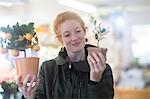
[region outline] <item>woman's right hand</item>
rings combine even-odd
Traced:
[[[28,74],[24,80],[22,84],[21,80],[21,76],[18,76],[17,81],[18,86],[21,88],[23,94],[26,99],[35,99],[35,92],[39,83],[39,79],[34,75]]]

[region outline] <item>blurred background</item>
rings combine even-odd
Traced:
[[[38,56],[40,59],[40,65],[44,61],[54,58],[57,54],[61,46],[55,38],[53,30],[52,31],[53,25],[53,20],[57,14],[63,11],[69,10],[77,12],[83,19],[86,23],[87,27],[89,28],[87,32],[88,43],[92,44],[97,45],[97,41],[95,39],[94,34],[91,30],[90,22],[89,20],[91,16],[97,20],[102,23],[103,26],[109,27],[109,33],[105,37],[105,39],[101,40],[99,46],[102,47],[108,48],[107,59],[107,63],[109,63],[113,71],[115,86],[114,84],[115,92],[115,99],[150,99],[150,53],[150,48],[149,44],[150,40],[150,0],[0,0],[0,27],[7,27],[8,23],[11,26],[17,23],[17,22],[21,23],[25,23],[34,22],[36,31],[38,35],[40,44],[40,51],[38,52]],[[15,78],[15,66],[12,57],[8,54],[0,54],[0,99],[4,99],[3,98],[5,91],[2,85],[5,82],[11,82],[11,85],[6,85],[9,90],[8,93],[10,99],[20,99],[21,94],[18,90],[15,84],[13,83]]]

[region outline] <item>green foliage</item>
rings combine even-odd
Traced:
[[[16,24],[12,26],[12,29],[9,25],[5,28],[6,27],[2,27],[1,26],[0,31],[7,33],[9,32],[10,33],[15,37],[18,37],[19,35],[23,35],[27,33],[34,33],[34,23],[32,22],[26,25],[27,24],[23,24],[21,25],[17,22]]]
[[[5,33],[5,35],[8,33],[10,33],[12,37],[11,38],[11,39],[4,38],[0,38],[0,46],[3,47],[4,47],[5,44],[6,48],[11,49],[16,49],[22,51],[24,51],[27,47],[29,45],[33,45],[38,44],[38,39],[36,35],[36,32],[34,30],[34,24],[35,23],[31,22],[27,24],[23,24],[21,25],[17,22],[16,24],[11,27],[9,25],[6,27],[1,27],[0,30],[1,31]],[[33,42],[33,40],[30,40],[26,39],[26,34],[32,34],[33,38],[35,38]]]
[[[2,85],[2,89],[3,87],[4,91],[11,93],[15,93],[18,92],[18,87],[16,83],[14,82],[3,82]]]
[[[97,40],[98,44],[99,47],[99,41],[103,39],[104,39],[104,37],[109,31],[109,27],[105,28],[106,27],[102,26],[101,22],[97,22],[99,21],[97,20],[92,16],[90,16],[91,27],[93,32],[94,34],[95,32],[95,39]]]

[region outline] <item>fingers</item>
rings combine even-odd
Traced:
[[[92,57],[93,56],[88,56],[88,62],[90,66],[90,69],[95,72],[99,72],[103,70],[104,67],[105,69],[105,61],[103,61],[99,59],[97,60]]]
[[[88,62],[90,66],[90,69],[92,70],[96,69],[94,67],[94,64],[95,60],[89,55],[87,58]]]
[[[88,58],[87,56],[88,62],[92,71],[99,72],[104,70],[106,66],[106,55],[107,49],[105,48],[97,48],[95,49],[89,53]]]
[[[35,84],[35,85],[32,90],[32,93],[35,92],[39,84],[40,80],[38,78],[37,81]]]
[[[23,83],[22,88],[21,88],[25,97],[33,97],[35,95],[35,91],[39,83],[39,81],[36,76],[37,75],[34,75],[28,74],[24,80]]]
[[[34,99],[35,97],[35,92],[37,88],[39,83],[39,79],[35,76],[37,75],[28,74],[25,78],[23,82],[21,82],[21,75],[17,76],[17,80],[16,81],[17,85],[21,88],[21,92],[22,91],[24,96],[27,98],[29,98]]]
[[[106,56],[102,53],[100,52],[96,53],[98,52],[93,52],[89,55],[87,56],[91,58],[90,59],[93,64],[96,63],[101,63],[106,62]],[[106,52],[105,51],[105,53],[106,53]]]
[[[29,92],[33,89],[36,84],[36,77],[34,75],[31,80],[32,81],[28,81],[27,85],[28,83],[27,88],[28,86],[27,92]]]
[[[93,52],[91,53],[91,59],[92,59],[93,63],[97,63],[101,61],[101,57],[99,56],[100,53],[97,54],[97,53]],[[93,59],[92,58],[93,58]]]
[[[18,76],[17,77],[16,84],[20,87],[22,87],[21,79],[21,75],[20,75]]]

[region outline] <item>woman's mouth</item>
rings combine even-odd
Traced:
[[[79,46],[80,44],[80,42],[76,42],[78,43],[74,43],[71,45],[75,46]]]

